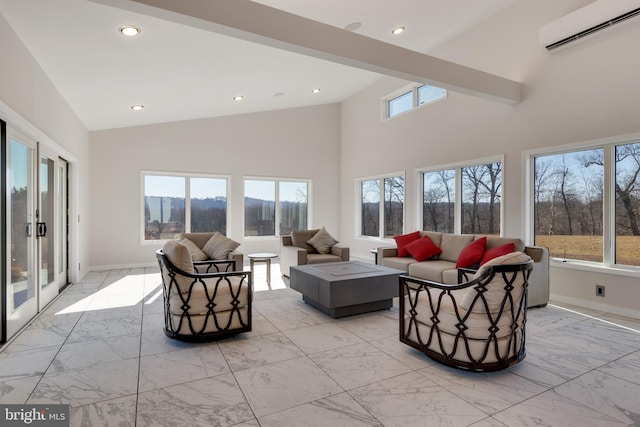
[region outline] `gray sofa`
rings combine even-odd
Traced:
[[[383,266],[403,270],[407,272],[409,276],[446,284],[458,284],[458,271],[456,267],[456,262],[460,253],[465,246],[484,235],[455,234],[425,231],[420,231],[420,237],[427,236],[442,250],[442,254],[424,261],[418,262],[413,257],[397,257],[397,247],[378,247],[377,263]],[[528,307],[545,306],[549,300],[549,254],[547,248],[535,246],[525,246],[522,240],[518,238],[510,238],[487,235],[486,249],[490,249],[509,243],[513,243],[516,251],[525,252],[535,263],[529,280],[528,295]]]

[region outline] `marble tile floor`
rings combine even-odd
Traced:
[[[162,332],[162,302],[159,274],[155,268],[90,272],[81,282],[68,287],[42,314],[0,352],[0,403],[70,403],[72,426],[235,426],[239,427],[474,426],[640,426],[640,321],[606,313],[555,304],[529,311],[526,360],[512,368],[494,373],[473,373],[444,367],[398,341],[398,308],[335,320],[304,304],[297,292],[288,288],[275,263],[272,269],[272,290],[267,290],[263,267],[256,266],[253,332],[221,341],[203,344],[189,344],[167,339]]]

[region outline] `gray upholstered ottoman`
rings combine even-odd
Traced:
[[[299,266],[292,266],[290,273],[290,287],[302,293],[305,302],[335,318],[390,308],[393,304],[393,298],[398,296],[399,284],[398,278],[404,271],[357,261],[351,261]]]

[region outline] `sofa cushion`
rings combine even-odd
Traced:
[[[309,253],[316,253],[315,248],[307,243],[311,239],[318,233],[319,229],[315,229],[311,230],[293,230],[291,233],[291,239],[293,246],[295,246],[304,249]]]
[[[486,250],[480,262],[481,267],[488,262],[494,259],[504,255],[512,253],[515,251],[515,247],[514,243],[507,243],[507,244]]]
[[[486,246],[486,237],[482,237],[473,241],[463,248],[458,257],[456,263],[456,268],[465,268],[473,266],[480,263],[482,259],[485,252]]]
[[[331,247],[339,242],[329,234],[323,226],[312,238],[307,241],[308,244],[315,248],[316,251],[321,254],[326,254],[330,252]]]
[[[420,234],[419,230],[414,232],[402,235],[396,236],[394,238],[397,248],[397,257],[407,257],[410,255],[405,248],[406,245],[420,238]]]
[[[175,240],[168,240],[163,247],[163,252],[169,261],[177,268],[187,273],[194,273],[193,260],[189,248]]]
[[[503,237],[491,235],[486,236],[487,240],[486,248],[490,249],[510,243],[514,243],[515,251],[519,251],[524,252],[525,247],[524,243],[521,239],[517,238],[513,238]]]
[[[430,231],[420,231],[420,237],[428,236],[436,246],[441,247],[442,237],[444,233],[440,232]]]
[[[385,267],[392,268],[400,270],[407,272],[409,271],[409,266],[416,263],[414,259],[410,257],[383,257],[382,260],[382,265]]]
[[[439,260],[430,260],[422,262],[417,262],[410,265],[408,270],[409,276],[437,282],[439,283],[443,283],[443,272],[450,270],[455,268],[455,264],[449,261]]]
[[[442,239],[440,247],[442,251],[439,258],[448,261],[456,262],[461,251],[470,243],[474,240],[474,235],[462,234],[450,234],[446,233],[442,235]]]
[[[308,264],[315,264],[333,262],[338,262],[343,261],[341,257],[331,254],[318,254],[314,253],[312,254],[308,254],[307,258]]]
[[[227,259],[229,253],[233,252],[240,244],[228,238],[222,234],[217,231],[209,240],[202,249],[205,254],[211,259],[216,260],[220,260]]]
[[[410,243],[405,246],[406,251],[418,262],[426,260],[435,256],[441,253],[441,249],[436,246],[431,240],[428,236],[424,236]]]
[[[486,285],[486,289],[483,293],[489,309],[490,314],[499,312],[505,295],[505,288],[506,284],[502,274],[496,274],[492,280]],[[483,274],[488,269],[495,265],[509,265],[526,263],[532,259],[521,251],[509,253],[492,259],[483,265],[474,275],[474,279]],[[471,308],[473,301],[477,294],[475,287],[471,287],[468,291],[461,303],[460,306],[475,313],[486,313],[485,307],[480,298]],[[518,274],[517,280],[512,284],[514,288],[511,292],[513,301],[518,302],[523,292],[523,283],[521,274]]]
[[[208,257],[194,242],[187,238],[183,238],[180,243],[189,248],[191,255],[193,261],[203,261],[208,259]]]

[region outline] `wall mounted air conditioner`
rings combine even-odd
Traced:
[[[540,43],[548,51],[553,53],[599,33],[604,30],[612,28],[617,25],[633,19],[637,25],[640,25],[640,20],[634,19],[640,16],[640,0],[598,0],[585,6],[546,25],[540,29]]]

